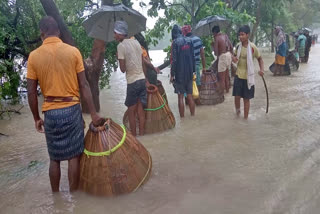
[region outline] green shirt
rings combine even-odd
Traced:
[[[242,46],[241,51],[238,64],[237,67],[236,75],[241,79],[247,79],[247,48],[243,47]],[[250,42],[251,47],[253,50],[253,60],[254,58],[258,59],[261,56],[259,51],[255,44],[251,43]],[[238,44],[237,47],[239,47]]]

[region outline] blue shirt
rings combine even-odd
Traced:
[[[196,65],[199,65],[200,63],[200,49],[203,48],[203,44],[201,39],[198,37],[194,35],[192,35],[188,38],[191,38],[193,44],[194,52],[195,61]]]
[[[303,47],[305,46],[306,41],[306,37],[304,35],[300,35],[298,38],[298,41],[300,41],[299,45]]]
[[[286,42],[283,42],[280,46],[276,48],[276,54],[280,55],[281,56],[286,57],[287,47]]]

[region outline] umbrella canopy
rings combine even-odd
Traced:
[[[308,31],[311,32],[313,31],[309,28],[303,28],[304,31]]]
[[[116,4],[111,6],[107,5],[103,5],[89,16],[83,23],[85,30],[89,37],[102,40],[107,42],[114,41],[114,32],[113,30],[114,26],[114,22],[119,20],[126,21],[128,25],[128,36],[132,36],[146,29],[146,19],[143,15],[136,11],[127,7],[122,4]]]
[[[210,16],[203,19],[199,21],[193,31],[194,34],[198,36],[207,36],[212,34],[211,30],[213,29],[211,28],[217,25],[221,28],[225,27],[229,24],[229,20],[222,16],[214,15],[215,16]]]

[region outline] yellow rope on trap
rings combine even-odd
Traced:
[[[149,109],[147,108],[143,110],[147,111],[156,111],[163,108],[164,107],[166,103],[166,98],[165,100],[164,95],[162,95],[164,103],[160,106],[156,108],[152,109]]]
[[[97,156],[95,157],[103,156],[107,156],[114,152],[122,146],[126,138],[126,133],[125,126],[123,125],[121,125],[121,127],[123,130],[123,136],[121,140],[118,145],[111,149],[107,151],[103,152],[91,152],[85,149],[84,148],[84,152],[88,157],[91,156]],[[137,186],[132,192],[135,192],[144,182],[148,176],[149,173],[151,168],[151,157],[149,151],[148,153],[149,163],[147,172],[143,178]]]
[[[102,156],[108,156],[112,153],[114,152],[122,146],[125,141],[126,137],[126,131],[124,125],[121,125],[121,127],[123,130],[123,136],[121,140],[116,146],[109,150],[102,152],[91,152],[85,149],[84,148],[84,152],[89,158],[89,156],[93,156],[97,157]]]

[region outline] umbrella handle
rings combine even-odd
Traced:
[[[267,102],[266,113],[267,114],[268,113],[269,105],[269,98],[267,86],[265,81],[264,76],[261,76],[263,81],[266,93]]]

